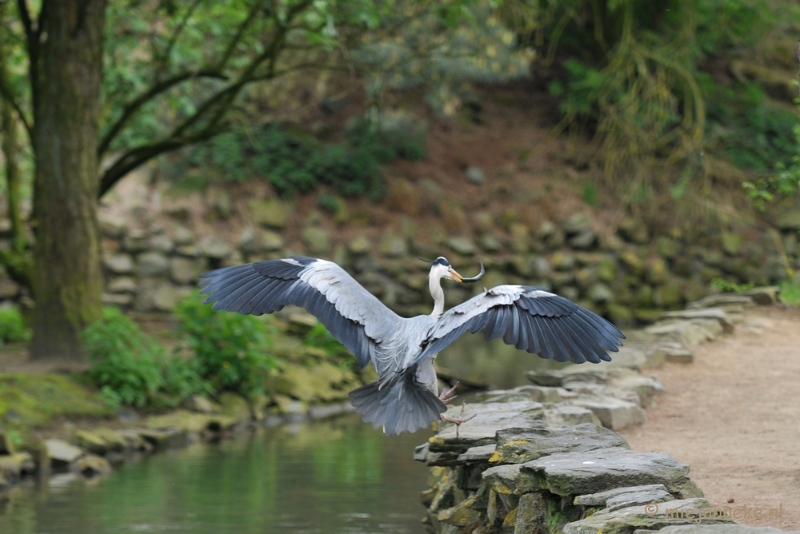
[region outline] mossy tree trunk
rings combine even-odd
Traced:
[[[32,142],[36,162],[34,180],[34,211],[36,222],[33,287],[36,304],[32,323],[34,334],[30,349],[32,358],[82,360],[78,333],[87,324],[101,317],[102,274],[100,266],[100,242],[97,215],[98,175],[98,131],[105,8],[106,0],[44,0],[37,24],[26,23],[31,64],[31,84],[34,115]]]

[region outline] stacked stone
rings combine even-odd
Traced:
[[[716,531],[749,534],[779,532],[775,529],[734,526],[732,512],[712,507],[689,477],[689,469],[666,454],[634,452],[616,431],[646,421],[645,409],[662,388],[656,379],[639,371],[659,367],[665,361],[692,363],[692,347],[731,330],[741,318],[743,307],[773,301],[772,290],[756,290],[748,296],[719,295],[693,303],[689,310],[664,314],[661,320],[644,331],[632,332],[633,340],[614,355],[614,361],[592,366],[573,365],[560,370],[531,371],[527,375],[534,385],[483,394],[466,412],[476,416],[458,429],[448,422],[426,443],[416,448],[415,458],[431,467],[430,487],[421,495],[428,512],[423,520],[429,532],[438,534],[543,533],[588,534],[650,532],[711,534]],[[447,415],[458,418],[461,408],[452,406]]]

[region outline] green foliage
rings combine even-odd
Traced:
[[[0,345],[4,342],[26,342],[30,340],[31,336],[31,331],[26,324],[24,319],[18,308],[14,307],[0,308]]]
[[[741,284],[727,280],[723,278],[718,277],[711,280],[710,285],[711,288],[716,289],[724,293],[737,293],[747,291],[754,288],[755,284],[752,282]]]
[[[182,400],[194,394],[213,394],[213,387],[199,374],[197,361],[168,357],[163,349],[155,340],[143,333],[137,324],[116,308],[106,308],[103,312],[103,319],[86,327],[83,333],[83,345],[90,355],[93,365],[87,374],[89,379],[98,387],[109,405],[116,408],[123,405],[138,407],[151,406],[175,407]]]
[[[779,300],[783,303],[795,307],[800,307],[800,282],[796,281],[784,281],[779,286]]]
[[[385,126],[380,123],[375,125],[366,120],[361,120],[348,130],[346,137],[342,142],[326,144],[305,133],[274,125],[251,133],[243,131],[229,132],[194,148],[188,159],[189,164],[207,176],[214,175],[223,176],[225,180],[242,181],[264,176],[281,194],[306,193],[323,184],[329,185],[344,196],[367,196],[376,200],[383,194],[384,188],[381,166],[397,158],[420,159],[425,156],[424,144],[425,130],[408,121],[402,123],[402,129],[393,124]],[[188,173],[176,172],[183,178]]]
[[[555,63],[561,72],[549,85],[550,93],[558,98],[564,118],[557,128],[576,127],[588,129],[594,135],[607,179],[621,190],[623,201],[634,203],[653,198],[653,193],[668,193],[678,175],[682,181],[679,190],[672,190],[674,199],[699,188],[696,178],[703,175],[702,155],[704,151],[723,156],[739,167],[759,173],[770,173],[786,165],[794,152],[791,142],[797,119],[767,97],[762,87],[739,76],[730,82],[702,71],[710,66],[717,70],[716,55],[770,57],[770,50],[759,52],[762,41],[800,25],[800,9],[761,0],[714,0],[651,2],[644,0],[561,0],[531,3],[511,0],[500,5],[503,20],[527,38],[523,41],[538,52],[542,64]]]
[[[701,80],[709,101],[707,137],[708,143],[722,149],[730,161],[738,167],[761,174],[771,174],[778,170],[783,170],[799,152],[797,140],[798,115],[786,111],[786,107],[770,100],[759,85],[755,83],[742,84],[738,83],[731,87],[726,87],[714,84],[705,75]]]
[[[392,11],[385,14],[374,32],[363,34],[360,45],[352,53],[353,61],[367,69],[369,94],[379,103],[383,91],[423,86],[430,90],[428,101],[437,112],[452,116],[461,105],[464,93],[468,93],[470,82],[500,82],[527,76],[532,55],[528,50],[518,47],[516,36],[493,12],[494,3],[474,1],[440,3],[433,8],[432,4],[423,1],[401,3]]]
[[[798,114],[792,115],[784,112],[784,117],[793,119],[791,135],[784,133],[783,139],[793,139],[785,149],[790,155],[788,162],[778,160],[776,167],[778,173],[760,178],[753,182],[746,182],[742,184],[748,195],[753,201],[756,207],[762,211],[766,209],[767,204],[773,201],[776,195],[781,196],[795,194],[800,187],[800,123]],[[795,101],[800,111],[800,98]]]
[[[103,312],[103,319],[86,327],[83,332],[83,343],[92,361],[92,366],[88,374],[89,378],[100,388],[103,395],[111,406],[129,405],[139,407],[145,406],[165,383],[162,371],[165,355],[163,349],[152,339],[145,335],[135,323],[116,308],[106,308]]]
[[[228,390],[238,392],[248,396],[262,393],[264,381],[269,371],[276,366],[276,359],[267,352],[272,347],[267,332],[268,326],[262,318],[234,313],[225,313],[214,311],[212,307],[203,303],[203,299],[198,293],[194,293],[179,303],[175,312],[180,321],[178,332],[183,336],[195,362],[198,374],[218,391]]]

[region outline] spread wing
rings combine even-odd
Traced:
[[[290,304],[302,307],[318,318],[338,340],[354,354],[362,368],[369,364],[375,345],[384,342],[394,331],[401,318],[385,306],[335,263],[319,259],[295,256],[291,258],[258,262],[224,268],[201,274],[201,293],[210,295],[205,302],[213,304],[213,309],[239,312],[245,314],[260,315],[277,311]]]
[[[427,338],[422,343],[423,349],[418,360],[433,356],[466,332],[473,333],[483,330],[486,340],[502,337],[505,343],[545,358],[576,363],[610,361],[606,350],[616,352],[624,336],[618,329],[605,319],[565,298],[536,287],[524,286],[501,285],[493,288],[447,311],[428,332]]]

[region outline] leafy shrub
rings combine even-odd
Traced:
[[[195,361],[168,357],[163,349],[154,339],[142,332],[138,325],[116,308],[106,308],[103,312],[103,319],[85,328],[82,337],[84,347],[89,353],[93,364],[88,373],[89,379],[98,387],[110,406],[117,408],[123,405],[142,407],[147,405],[175,407],[184,399],[194,394],[213,394],[212,386],[202,378]]]
[[[4,342],[26,342],[30,340],[31,336],[31,331],[27,326],[23,317],[18,308],[14,307],[0,308],[0,345]]]
[[[214,311],[211,306],[203,304],[203,298],[198,293],[194,293],[179,303],[175,312],[180,321],[178,331],[185,336],[186,343],[193,356],[198,374],[218,391],[226,390],[238,392],[248,396],[263,392],[263,383],[269,370],[275,366],[275,358],[266,352],[271,347],[266,332],[267,326],[262,318],[234,313]]]
[[[162,371],[165,359],[164,351],[154,340],[143,333],[138,325],[116,308],[105,308],[102,320],[86,326],[82,334],[84,348],[88,351],[93,364],[88,373],[89,378],[101,389],[101,393],[112,406],[128,405],[143,407],[165,383]]]
[[[779,286],[779,301],[789,306],[800,307],[800,282],[796,281],[784,281]]]
[[[225,180],[242,181],[264,176],[281,194],[306,193],[323,184],[331,185],[341,194],[347,196],[367,196],[376,200],[384,193],[384,186],[381,166],[397,158],[416,159],[424,158],[425,131],[408,119],[372,123],[358,120],[341,143],[324,143],[305,133],[278,126],[268,126],[256,132],[235,131],[220,135],[212,140],[195,148],[189,157],[189,164],[197,168],[202,175],[183,172],[172,172],[187,183],[210,180],[209,168],[218,169]]]

